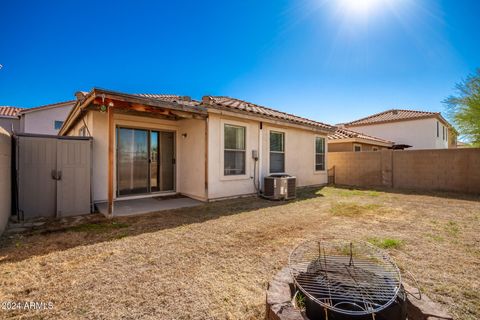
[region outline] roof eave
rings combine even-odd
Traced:
[[[49,110],[50,109],[62,107],[72,104],[73,104],[77,101],[75,100],[68,100],[70,101],[66,101],[38,107],[31,108],[27,108],[20,111],[17,113],[20,115],[31,113],[39,111]]]
[[[360,143],[378,146],[389,147],[395,144],[392,142],[388,142],[386,141],[384,142],[373,140],[362,138],[354,137],[352,138],[332,139],[328,139],[328,143],[333,143],[331,144],[340,143]]]
[[[248,111],[241,110],[229,108],[215,103],[211,104],[204,104],[208,112],[217,113],[227,112],[229,115],[234,117],[240,114],[246,116],[278,123],[278,122],[286,124],[289,124],[305,128],[326,134],[334,132],[338,128],[331,126],[330,128],[326,128],[322,127],[289,120],[276,117],[272,117],[270,116]]]

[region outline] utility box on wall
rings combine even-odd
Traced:
[[[87,137],[68,137],[22,134],[16,137],[16,174],[18,207],[17,212],[20,220],[41,217],[63,217],[91,213],[91,147],[92,139]]]

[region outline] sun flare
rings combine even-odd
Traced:
[[[340,5],[341,9],[352,14],[364,15],[368,14],[377,9],[379,9],[386,0],[338,0]]]

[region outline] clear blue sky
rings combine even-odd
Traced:
[[[343,122],[391,108],[407,108],[438,111],[444,111],[441,101],[451,94],[456,83],[480,66],[480,5],[478,1],[402,0],[363,0],[181,1],[4,1],[0,5],[0,97],[0,104],[28,107],[72,99],[75,91],[90,90],[93,86],[134,93],[175,93],[199,98],[204,94],[232,96],[329,123]],[[368,7],[355,5],[354,1],[363,1]]]

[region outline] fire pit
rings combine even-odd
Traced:
[[[290,255],[289,266],[282,269],[269,284],[267,292],[267,319],[277,320],[407,320],[446,319],[453,319],[443,309],[424,295],[414,294],[417,290],[402,282],[402,278],[398,267],[386,253],[368,243],[360,241],[330,241],[320,240],[305,242],[297,246]]]
[[[291,252],[289,265],[295,285],[305,297],[306,315],[312,320],[336,319],[383,320],[406,320],[406,296],[401,283],[401,275],[396,265],[387,255],[366,242],[357,242],[335,241],[328,242],[316,241],[310,241],[301,244]]]

